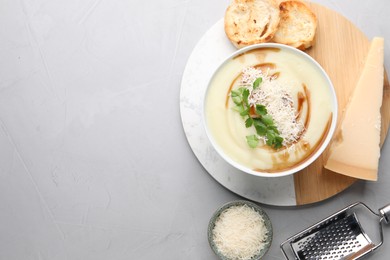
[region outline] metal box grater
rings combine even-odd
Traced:
[[[358,259],[377,249],[383,242],[383,237],[382,222],[389,223],[390,211],[390,204],[380,209],[378,214],[373,211],[362,202],[357,202],[341,210],[312,226],[289,238],[281,244],[282,251],[286,259],[332,260],[341,259]],[[370,238],[364,230],[355,211],[358,206],[362,207],[378,220],[380,236],[380,242],[376,244],[372,242]],[[295,258],[289,258],[287,254],[288,250]]]

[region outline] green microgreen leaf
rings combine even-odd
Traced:
[[[248,144],[251,148],[255,148],[258,145],[259,141],[258,137],[255,135],[248,135],[250,136],[246,136],[246,139]]]
[[[269,114],[265,114],[267,115],[263,115],[261,118],[263,123],[268,126],[271,126],[275,123],[274,122],[272,118]]]
[[[262,78],[260,77],[256,79],[253,83],[253,89],[254,89],[258,88],[262,81]]]
[[[246,129],[247,128],[248,128],[252,126],[254,121],[251,117],[248,117],[245,122]]]
[[[256,119],[255,121],[254,119],[254,126],[256,130],[256,133],[261,136],[265,136],[267,132],[267,128],[265,124],[263,122],[262,123],[260,119]]]
[[[245,109],[243,105],[241,104],[242,105],[237,105],[234,107],[232,109],[241,114],[244,110],[245,112]]]
[[[245,89],[242,94],[242,98],[245,105],[249,107],[249,103],[248,100],[250,93],[248,89]]]
[[[271,131],[272,131],[276,134],[277,134],[278,136],[279,132],[275,125],[270,125],[269,127],[268,125],[268,130]]]
[[[249,116],[249,112],[250,112],[249,108],[244,109],[241,113],[240,111],[240,114],[242,117]]]
[[[231,97],[236,97],[241,95],[239,91],[237,90],[231,90],[231,95],[230,93]]]
[[[256,104],[255,111],[256,114],[259,115],[263,116],[267,114],[267,110],[265,106],[264,105]]]
[[[243,92],[248,88],[242,87],[241,86],[238,90],[241,96],[243,93]]]
[[[282,146],[283,138],[280,136],[276,136],[275,139],[274,148],[277,149],[281,148],[283,145]]]
[[[272,146],[272,145],[274,142],[275,138],[275,134],[273,132],[269,131],[267,131],[266,135],[267,141],[266,143],[271,146]]]
[[[237,105],[240,105],[242,102],[242,97],[240,96],[232,96],[232,98],[233,102]]]

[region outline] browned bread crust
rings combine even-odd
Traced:
[[[279,6],[280,12],[280,20],[278,28],[271,41],[284,44],[289,45],[302,50],[309,48],[313,45],[317,26],[317,20],[316,16],[306,4],[300,1],[294,0],[289,1],[285,1],[281,2]]]
[[[280,18],[279,17],[279,8],[277,2],[274,0],[234,0],[228,7],[225,13],[224,26],[226,35],[235,47],[239,48],[258,43],[268,42],[273,38],[278,26]]]

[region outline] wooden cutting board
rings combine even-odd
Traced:
[[[337,95],[339,106],[339,124],[342,113],[355,87],[364,64],[371,40],[366,37],[363,33],[344,17],[336,12],[325,7],[314,3],[307,3],[317,16],[318,24],[315,43],[313,47],[306,52],[319,62],[328,74],[334,85]],[[301,205],[308,204],[320,201],[330,197],[342,191],[352,185],[357,179],[332,172],[324,168],[324,158],[326,158],[329,151],[327,149],[322,156],[311,165],[294,176],[297,205]],[[390,87],[386,71],[385,73],[383,100],[381,111],[382,115],[381,142],[382,145],[387,135],[390,121]],[[379,175],[378,179],[381,180],[384,176]]]

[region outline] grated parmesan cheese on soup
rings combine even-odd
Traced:
[[[257,104],[265,105],[269,114],[271,115],[280,134],[283,139],[283,146],[288,146],[298,141],[301,135],[304,131],[304,125],[302,121],[298,120],[292,97],[292,95],[285,86],[274,80],[274,78],[261,70],[252,67],[248,67],[243,70],[241,82],[244,85],[248,86],[251,90],[251,94],[248,101],[250,105],[254,106]],[[254,81],[259,77],[263,79],[260,87],[254,90],[251,87]]]
[[[260,253],[260,252],[265,246],[265,240],[267,237],[267,230],[264,223],[264,220],[260,214],[252,208],[246,205],[240,206],[233,206],[223,211],[215,222],[215,226],[212,232],[213,239],[219,252],[230,259],[239,260],[248,260]]]

